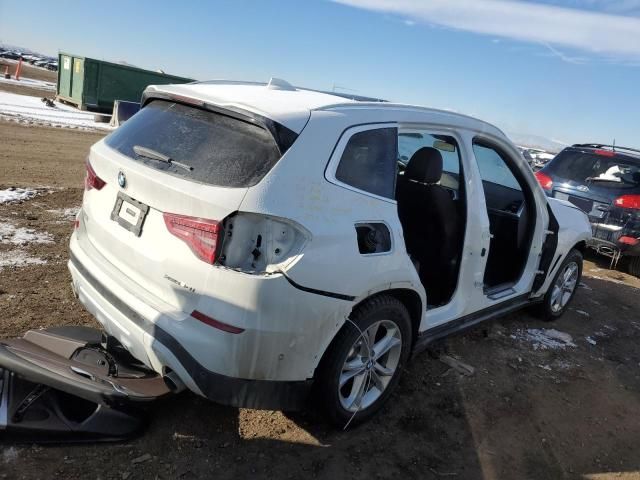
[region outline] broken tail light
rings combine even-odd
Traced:
[[[214,264],[217,258],[218,240],[221,229],[219,221],[168,213],[164,213],[163,216],[166,226],[170,233],[185,242],[198,258],[210,264]]]
[[[302,226],[291,220],[272,216],[246,212],[238,212],[224,219],[225,240],[221,247],[219,263],[227,267],[247,273],[258,274],[273,273],[287,268],[301,256],[303,248],[311,236]]]
[[[543,190],[547,191],[551,191],[553,186],[553,181],[551,177],[540,171],[539,171],[534,174],[539,183],[543,189]]]
[[[614,204],[615,206],[624,208],[633,209],[640,209],[640,195],[634,195],[630,194],[628,195],[624,195],[619,197],[615,199]]]
[[[92,189],[101,190],[107,183],[99,177],[97,175],[87,158],[86,165],[85,190],[88,191]]]

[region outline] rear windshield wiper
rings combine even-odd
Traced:
[[[150,159],[156,160],[171,164],[189,171],[193,171],[193,167],[183,163],[174,160],[168,156],[149,148],[137,145],[132,147],[136,155]]]

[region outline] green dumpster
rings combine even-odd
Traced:
[[[143,91],[149,85],[171,84],[192,82],[193,79],[175,76],[143,69],[127,65],[119,64],[61,52],[58,57],[59,62],[57,92],[57,99],[74,105],[83,110],[88,110],[100,112],[112,112],[114,100],[121,100],[139,102]]]

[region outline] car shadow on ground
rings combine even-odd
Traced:
[[[399,475],[410,478],[438,478],[444,475],[459,478],[483,478],[472,433],[469,428],[460,393],[453,378],[440,380],[449,386],[421,401],[415,398],[417,389],[426,390],[432,378],[441,374],[441,365],[432,362],[433,372],[416,371],[419,367],[411,364],[397,392],[380,414],[368,423],[342,430],[326,423],[317,404],[304,412],[288,413],[227,408],[216,405],[189,393],[179,395],[153,407],[153,422],[146,434],[133,444],[148,451],[167,452],[164,460],[171,463],[172,473],[200,477],[209,473],[228,477],[323,478],[365,477],[375,478]]]

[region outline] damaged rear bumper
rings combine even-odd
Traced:
[[[204,366],[169,332],[157,322],[151,322],[111,291],[90,272],[72,251],[69,265],[80,300],[97,319],[106,327],[110,327],[109,334],[115,335],[132,353],[157,371],[169,370],[176,373],[181,380],[193,391],[217,403],[236,407],[266,409],[298,410],[304,407],[312,384],[312,380],[295,381],[283,381],[248,379],[233,377],[211,371]],[[105,316],[109,316],[109,321],[105,321]],[[104,312],[107,305],[110,311]],[[117,323],[114,318],[120,319]],[[114,324],[119,326],[113,329]],[[159,369],[157,363],[162,365]]]

